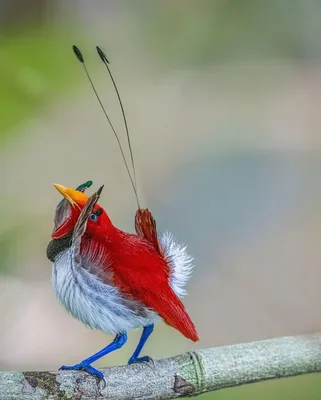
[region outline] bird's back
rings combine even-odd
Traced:
[[[156,312],[163,318],[166,323],[177,329],[187,337],[193,340],[198,340],[196,330],[180,298],[185,294],[184,290],[192,268],[191,263],[191,259],[186,253],[185,247],[177,245],[170,234],[167,233],[159,236],[160,251],[155,250],[154,246],[149,242],[143,238],[136,235],[128,234],[119,231],[118,238],[114,240],[111,250],[111,266],[115,284],[123,294],[130,296]]]

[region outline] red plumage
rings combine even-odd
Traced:
[[[112,281],[120,292],[137,300],[147,307],[157,312],[167,324],[171,326],[193,341],[199,341],[196,329],[183,304],[170,286],[171,272],[170,265],[159,244],[155,221],[149,211],[140,209],[136,212],[135,225],[137,235],[124,232],[115,227],[110,220],[107,214],[97,203],[92,211],[103,210],[97,221],[88,220],[85,233],[82,240],[82,249],[89,246],[92,252],[97,251],[104,262],[99,267],[98,275]],[[56,239],[67,234],[73,230],[80,214],[80,208],[71,207],[71,215],[51,236]]]
[[[117,239],[114,237],[112,248],[110,251],[109,256],[112,262],[107,268],[112,268],[114,275],[114,281],[120,291],[128,295],[141,302],[146,306],[154,310],[163,318],[166,323],[179,331],[188,338],[194,341],[198,341],[198,336],[194,325],[186,311],[182,302],[173,291],[169,284],[170,276],[167,260],[157,253],[151,244],[143,238],[122,232],[118,232]]]

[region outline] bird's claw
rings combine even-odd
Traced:
[[[98,379],[100,380],[98,381],[104,380],[104,374],[90,365],[80,363],[72,366],[64,366],[64,365],[59,368],[59,370],[79,370],[84,371],[88,373]],[[104,381],[105,382],[105,386],[106,386],[106,382]]]
[[[132,357],[129,359],[128,364],[129,365],[137,363],[147,362],[147,363],[151,362],[154,366],[154,362],[152,358],[148,356],[144,356],[142,357],[132,358]]]

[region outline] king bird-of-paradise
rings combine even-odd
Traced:
[[[98,203],[103,187],[89,197],[84,192],[93,184],[90,180],[75,189],[56,184],[54,185],[63,197],[56,209],[52,236],[47,248],[47,257],[52,263],[52,286],[59,301],[69,313],[89,327],[114,336],[113,342],[95,354],[72,366],[61,366],[62,370],[83,370],[103,380],[103,374],[92,366],[94,362],[111,352],[122,347],[127,342],[127,332],[141,327],[142,334],[138,344],[128,363],[149,362],[150,358],[140,354],[148,338],[153,331],[155,323],[161,320],[194,342],[199,340],[195,327],[181,300],[186,292],[185,287],[190,277],[192,269],[192,259],[186,252],[186,247],[176,243],[170,233],[157,233],[155,220],[149,210],[141,208],[138,200],[134,162],[126,118],[121,99],[104,53],[97,47],[98,54],[108,70],[119,100],[125,125],[132,167],[131,173],[117,134],[108,116],[89,75],[82,55],[77,47],[73,45],[73,50],[84,68],[91,85],[116,138],[135,194],[138,207],[135,217],[135,234],[122,231],[115,226],[102,206]]]

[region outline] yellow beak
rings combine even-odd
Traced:
[[[63,186],[59,184],[53,184],[54,187],[61,193],[64,198],[66,198],[73,207],[76,206],[79,208],[79,206],[84,206],[88,200],[88,196],[83,193],[72,188],[68,188]]]

